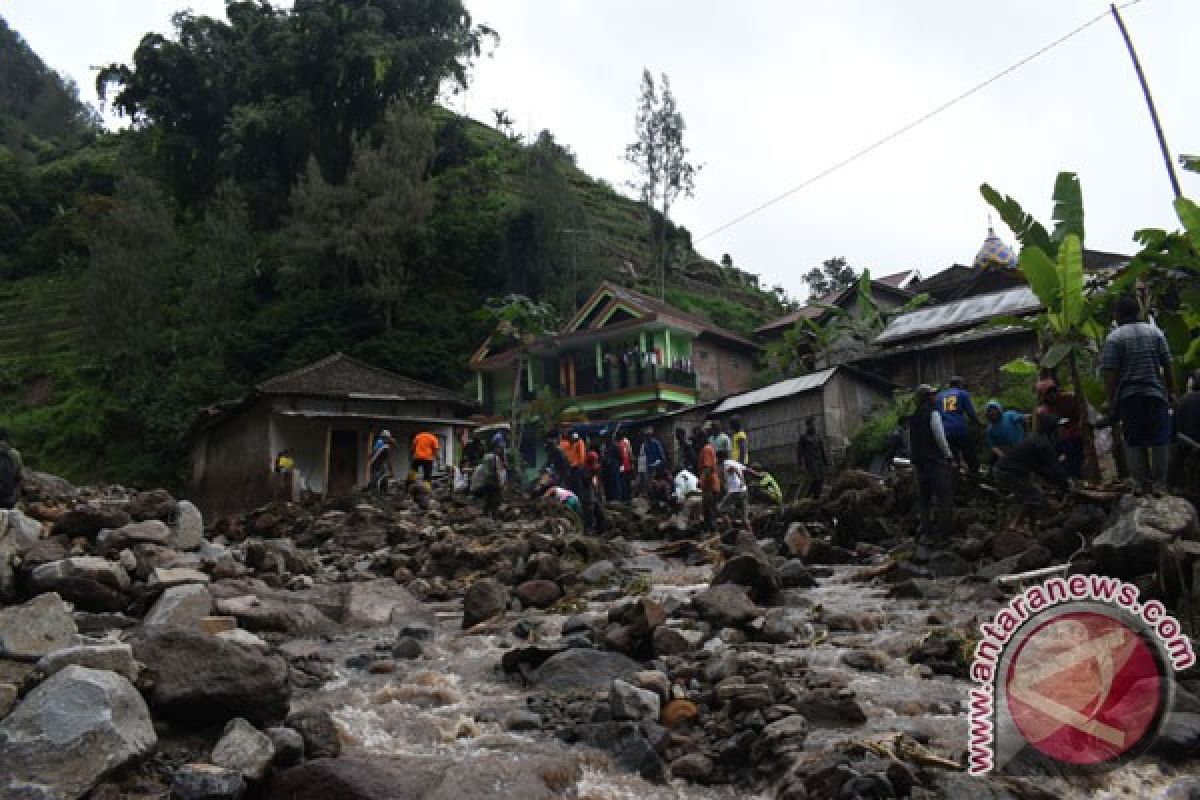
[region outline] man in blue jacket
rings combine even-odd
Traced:
[[[977,475],[979,466],[973,438],[968,427],[968,419],[976,425],[980,424],[964,381],[961,377],[955,376],[949,380],[949,387],[937,395],[936,408],[940,413],[946,437],[954,454],[955,459],[965,463],[971,476]]]

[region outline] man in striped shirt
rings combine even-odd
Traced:
[[[1171,436],[1170,407],[1174,392],[1169,349],[1164,334],[1151,324],[1139,320],[1140,308],[1135,296],[1124,295],[1116,303],[1116,316],[1119,327],[1106,337],[1101,357],[1101,366],[1107,390],[1110,418],[1120,422],[1130,471],[1135,482],[1135,493],[1154,492],[1165,486]]]

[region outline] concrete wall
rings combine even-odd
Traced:
[[[727,347],[710,340],[701,339],[692,344],[693,362],[697,374],[699,397],[699,402],[703,403],[747,391],[750,387],[753,373],[753,355]]]

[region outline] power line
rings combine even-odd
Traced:
[[[1108,17],[1111,12],[1105,11],[990,77],[984,80],[891,133],[828,167],[799,184],[697,238],[696,242],[702,241],[738,224],[862,158],[993,84]],[[1131,0],[1117,7],[1122,10],[1142,2],[1142,0]]]

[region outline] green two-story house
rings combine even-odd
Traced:
[[[543,336],[525,345],[496,346],[490,338],[472,357],[470,365],[476,376],[477,399],[488,414],[506,417],[511,409],[518,361],[522,362],[517,402],[530,402],[547,387],[555,396],[569,402],[572,415],[590,420],[618,420],[642,418],[748,390],[758,346],[745,337],[630,289],[604,281],[559,333]]]

